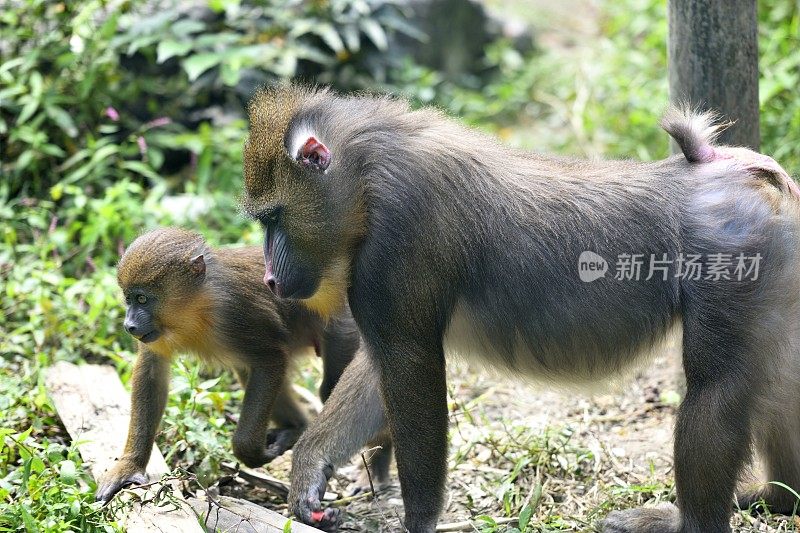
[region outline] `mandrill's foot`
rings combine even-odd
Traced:
[[[283,454],[294,446],[300,436],[303,432],[305,428],[275,428],[269,430],[267,436],[266,462],[270,462]]]
[[[370,491],[374,488],[376,492],[384,489],[391,484],[390,467],[393,455],[392,450],[392,442],[390,436],[384,431],[379,436],[369,443],[370,448],[362,453],[359,469],[359,474],[357,479],[350,487],[350,495],[353,496]],[[369,463],[369,467],[365,466],[365,461]]]
[[[654,508],[640,508],[611,512],[598,526],[598,531],[605,533],[678,533],[681,528],[681,517],[678,509],[674,504],[664,503]]]
[[[782,487],[770,484],[765,486],[761,489],[750,491],[737,495],[737,502],[740,509],[745,510],[751,510],[755,512],[761,512],[765,510],[765,504],[769,511],[773,513],[788,515],[795,514],[800,507],[800,501],[788,490]]]
[[[250,468],[256,468],[272,461],[293,447],[303,430],[296,428],[279,428],[270,430],[267,434],[266,445],[254,441],[247,435],[238,431],[234,434],[232,445],[234,454],[239,461]]]
[[[391,484],[391,480],[387,472],[382,472],[379,470],[371,469],[369,472],[363,463],[359,469],[359,473],[357,478],[349,487],[349,496],[353,496],[371,491],[374,486],[375,492],[385,489]]]

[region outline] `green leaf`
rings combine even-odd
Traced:
[[[349,24],[341,27],[342,34],[349,50],[354,53],[358,52],[360,49],[360,34],[357,27],[353,24]]]
[[[379,50],[383,51],[388,48],[388,38],[383,28],[373,19],[362,19],[359,24],[363,32],[366,34]]]
[[[210,53],[205,53],[203,54],[196,54],[183,61],[183,67],[187,74],[190,81],[195,81],[201,75],[208,70],[219,64],[221,58],[218,54]]]
[[[77,137],[78,131],[71,116],[63,109],[57,106],[48,106],[45,110],[47,114],[65,134],[72,138]]]
[[[21,154],[17,159],[16,164],[16,169],[18,172],[25,169],[33,162],[35,155],[34,150],[28,149]]]
[[[22,515],[23,521],[25,525],[27,531],[31,531],[36,532],[41,530],[37,526],[36,522],[27,509],[24,505],[18,507]]]
[[[299,37],[305,34],[311,33],[314,29],[317,23],[315,20],[307,19],[298,19],[293,22],[292,27],[288,34],[291,37]]]
[[[157,63],[162,63],[171,58],[177,56],[184,56],[191,50],[192,46],[190,42],[180,42],[172,40],[166,40],[160,42],[157,48]]]
[[[497,526],[497,524],[496,520],[492,517],[488,515],[479,515],[474,518],[478,520],[482,521],[491,526]]]
[[[145,48],[158,41],[160,37],[152,35],[145,35],[135,39],[130,42],[128,47],[126,51],[126,55],[130,56],[137,52],[140,48]]]
[[[87,164],[78,167],[75,171],[73,171],[66,176],[64,180],[66,184],[78,182],[91,172],[94,168],[94,165]]]
[[[189,19],[183,19],[172,24],[170,29],[174,35],[181,37],[185,37],[193,33],[203,32],[206,28],[206,25],[201,21]]]
[[[2,90],[0,90],[0,107],[10,107],[9,105],[11,98],[19,95],[25,93],[25,87],[20,84],[19,85],[15,85]]]
[[[78,162],[88,157],[92,153],[87,149],[82,149],[77,152],[71,156],[58,167],[57,170],[62,171],[67,170]]]
[[[28,97],[27,102],[23,107],[21,112],[17,119],[17,126],[24,124],[36,111],[38,107],[39,102],[35,99]]]
[[[404,19],[398,16],[387,17],[383,22],[385,27],[394,30],[422,43],[428,42],[430,40],[428,35],[408,22]]]
[[[109,144],[101,147],[92,155],[91,159],[92,163],[97,163],[106,159],[115,154],[119,152],[120,149],[118,145],[114,144]]]
[[[38,101],[41,97],[43,90],[43,79],[41,75],[38,71],[34,71],[31,75],[29,80],[31,91],[31,96]]]
[[[519,519],[519,530],[524,531],[530,521],[533,511],[532,505],[528,505],[520,512]]]
[[[121,165],[122,168],[135,172],[151,180],[156,182],[161,180],[161,176],[157,173],[149,166],[139,161],[124,161]]]
[[[313,29],[313,32],[320,36],[322,39],[334,52],[338,53],[345,50],[344,43],[332,24],[326,24],[320,24]]]
[[[77,469],[75,463],[71,460],[67,460],[60,461],[59,466],[59,472],[61,480],[65,483],[70,485],[74,484],[77,478]]]
[[[37,474],[41,474],[45,470],[46,466],[43,460],[40,456],[36,455],[31,458],[31,471]]]
[[[23,64],[25,61],[25,57],[18,57],[5,62],[0,67],[0,73],[3,73]]]
[[[218,383],[221,378],[215,378],[211,379],[208,379],[198,385],[197,384],[197,389],[200,390],[207,390],[213,387]]]
[[[47,143],[40,146],[39,148],[42,153],[60,158],[66,155],[63,149],[58,146],[51,143]]]
[[[303,45],[295,47],[295,50],[297,58],[304,59],[323,65],[331,66],[334,63],[333,58],[314,47]]]
[[[283,527],[283,533],[291,533],[292,531],[292,520],[288,518]]]
[[[771,481],[768,483],[782,488],[788,491],[798,500],[800,500],[800,493],[799,493],[792,488],[785,484],[781,482],[777,481]]]
[[[223,63],[221,67],[220,75],[222,80],[224,84],[230,87],[236,86],[240,80],[240,76],[241,70],[239,66],[232,65],[231,63]]]

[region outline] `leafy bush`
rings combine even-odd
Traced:
[[[361,83],[370,84],[385,74],[383,53],[387,51],[391,32],[400,32],[411,35],[419,33],[405,23],[399,2],[387,1],[342,0],[303,2],[242,2],[238,0],[211,0],[206,8],[187,9],[184,4],[158,10],[149,16],[134,12],[123,19],[121,27],[125,30],[118,43],[127,45],[126,54],[141,53],[150,65],[166,63],[173,59],[179,62],[192,85],[184,99],[195,101],[198,93],[208,93],[228,87],[240,87],[237,96],[247,100],[257,85],[297,76],[320,76],[322,82],[342,86],[342,78],[359,78]],[[342,76],[344,69],[357,72],[359,76]]]
[[[240,168],[239,151],[245,128],[243,106],[258,85],[288,77],[307,76],[330,82],[348,78],[347,84],[364,86],[385,73],[387,63],[383,59],[392,32],[412,33],[395,3],[346,0],[295,3],[210,0],[207,8],[188,9],[185,4],[166,2],[137,7],[126,1],[112,10],[99,0],[85,2],[67,1],[54,4],[45,0],[21,0],[0,12],[0,22],[10,29],[1,47],[9,59],[0,65],[0,135],[2,139],[2,172],[10,176],[11,195],[45,196],[53,185],[90,183],[100,187],[123,178],[158,183],[163,175],[178,175],[178,184],[198,177],[207,187],[212,163],[225,165],[222,180],[229,188]],[[186,151],[186,135],[207,123],[201,151]],[[225,130],[226,146],[209,141],[209,128]]]
[[[3,139],[2,173],[10,177],[10,191],[11,195],[30,194],[37,195],[47,191],[50,186],[64,179],[69,183],[79,182],[87,176],[101,184],[114,179],[121,158],[135,152],[135,145],[117,146],[112,141],[111,132],[100,129],[104,122],[103,109],[111,103],[114,92],[119,91],[116,50],[108,45],[115,32],[118,15],[112,14],[101,23],[95,22],[102,11],[99,1],[54,3],[43,0],[26,0],[6,7],[0,13],[0,22],[9,29],[3,42],[4,57],[11,57],[0,66],[0,135]],[[75,169],[74,164],[85,161],[85,168]]]
[[[649,159],[664,157],[668,152],[667,139],[654,120],[668,101],[666,51],[667,24],[665,4],[658,0],[628,0],[607,5],[602,27],[603,34],[589,58],[580,64],[577,72],[556,58],[544,56],[547,74],[541,77],[542,90],[555,94],[555,107],[572,127],[572,132],[558,148],[595,155]],[[774,157],[792,174],[800,176],[800,100],[796,94],[800,81],[800,4],[792,0],[763,1],[759,2],[760,101],[761,113],[762,151]]]
[[[119,530],[114,523],[109,523],[94,500],[93,484],[89,484],[90,476],[79,467],[80,459],[76,449],[51,440],[47,437],[34,439],[31,435],[34,427],[20,433],[4,428],[0,430],[0,527],[4,531],[20,530],[57,532],[82,531],[112,531]]]
[[[762,146],[764,151],[773,156],[791,173],[796,177],[800,177],[800,101],[797,90],[800,85],[800,3],[790,0],[767,1],[759,0],[759,42],[760,60],[759,69],[761,73],[760,92]]]
[[[535,90],[540,84],[542,64],[538,55],[524,55],[514,49],[509,40],[499,39],[487,47],[485,60],[478,69],[493,73],[479,89],[466,84],[457,83],[450,80],[442,73],[415,64],[408,58],[384,87],[387,91],[400,93],[418,105],[435,105],[444,109],[451,115],[474,126],[487,127],[518,123],[524,116],[540,111],[543,105],[535,99]]]

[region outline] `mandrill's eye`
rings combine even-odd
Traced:
[[[257,217],[260,223],[265,227],[277,224],[281,216],[282,212],[282,206],[277,206],[268,209],[264,211],[260,214]]]
[[[140,304],[146,304],[147,302],[147,298],[145,295],[141,294],[140,294],[136,297],[136,301]]]

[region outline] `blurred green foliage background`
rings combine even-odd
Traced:
[[[427,39],[409,17],[405,2],[354,0],[267,1],[209,0],[199,13],[169,2],[13,0],[0,9],[0,405],[0,531],[115,529],[93,502],[94,483],[80,468],[80,459],[63,430],[44,391],[42,369],[59,360],[114,363],[127,381],[134,345],[121,329],[122,309],[115,283],[115,264],[126,243],[144,230],[162,224],[184,224],[204,232],[212,243],[258,243],[260,233],[238,211],[242,144],[246,131],[245,105],[256,86],[288,78],[331,85],[341,90],[377,90],[406,95],[418,105],[436,105],[464,121],[526,148],[568,153],[654,159],[667,155],[668,143],[656,122],[667,101],[666,58],[666,3],[662,0],[622,0],[599,4],[596,36],[581,46],[539,46],[521,51],[504,37],[488,43],[476,75],[456,77],[416,63],[398,43]],[[759,1],[763,151],[775,157],[794,175],[800,171],[800,7],[795,0]],[[178,367],[160,444],[170,459],[207,480],[216,474],[221,460],[230,458],[228,411],[233,412],[241,394],[226,375],[206,382],[191,365]],[[314,370],[301,378],[313,389]]]

